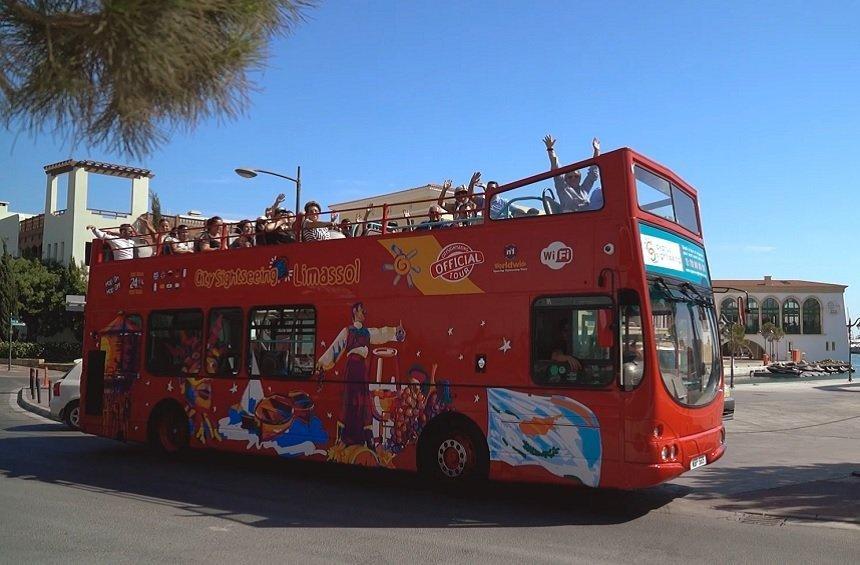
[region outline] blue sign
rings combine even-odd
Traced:
[[[705,251],[702,247],[670,232],[662,229],[640,223],[639,227],[642,250],[646,272],[675,277],[701,286],[710,287],[710,278]]]

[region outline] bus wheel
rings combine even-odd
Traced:
[[[489,456],[486,443],[477,427],[464,425],[459,422],[451,422],[450,424],[437,426],[425,439],[421,444],[419,456],[419,471],[434,480],[446,482],[467,482],[486,478],[489,470]]]
[[[185,412],[177,406],[173,405],[168,405],[156,415],[152,437],[155,447],[160,451],[171,454],[178,453],[186,449],[189,442],[189,430],[188,421]]]

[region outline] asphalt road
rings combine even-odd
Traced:
[[[10,394],[25,383],[0,371],[0,563],[44,562],[337,562],[360,563],[401,562],[611,562],[688,562],[860,563],[860,528],[849,519],[830,523],[779,518],[784,515],[832,512],[837,505],[813,501],[821,497],[816,485],[847,483],[857,505],[858,483],[850,483],[850,471],[860,467],[860,389],[737,389],[738,417],[729,427],[729,454],[721,461],[661,487],[632,493],[550,488],[524,485],[491,484],[467,493],[447,493],[425,488],[412,475],[370,472],[262,458],[199,453],[176,461],[152,454],[143,446],[127,445],[74,432],[20,410]],[[766,517],[754,515],[774,490],[781,492],[776,498],[803,506],[771,509]]]

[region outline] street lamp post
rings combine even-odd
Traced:
[[[260,173],[274,176],[288,180],[296,184],[296,192],[295,213],[298,214],[300,210],[301,192],[301,167],[297,165],[297,172],[295,178],[271,171],[253,168],[236,168],[235,171],[238,175],[244,178],[254,178]]]

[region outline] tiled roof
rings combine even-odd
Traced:
[[[772,279],[755,279],[751,280],[735,279],[716,279],[712,280],[712,287],[731,287],[753,292],[789,292],[796,291],[819,292],[843,292],[847,287],[847,285],[792,279]]]

